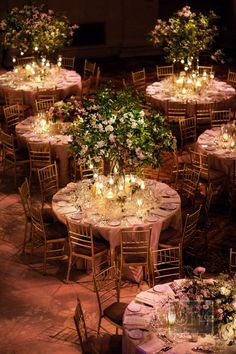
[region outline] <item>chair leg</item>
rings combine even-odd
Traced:
[[[43,275],[46,275],[46,269],[47,255],[47,245],[46,243],[44,250],[44,256],[43,271]]]
[[[66,278],[66,282],[69,282],[70,275],[72,263],[72,257],[70,254],[68,260],[68,265]]]

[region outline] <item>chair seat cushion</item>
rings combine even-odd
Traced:
[[[67,227],[63,224],[59,222],[55,222],[45,225],[45,230],[47,235],[47,239],[54,239],[68,237]]]
[[[127,303],[119,302],[114,302],[106,308],[105,308],[103,312],[106,317],[107,317],[113,322],[119,325],[120,326],[122,326],[124,312],[128,304]]]
[[[171,245],[176,246],[181,242],[181,233],[173,228],[171,227],[170,227],[165,230],[162,231],[160,235],[159,243]]]

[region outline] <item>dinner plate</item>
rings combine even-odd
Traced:
[[[133,330],[129,330],[129,337],[133,339],[141,339],[143,336],[143,331],[139,329],[131,329]]]
[[[153,289],[155,292],[165,293],[166,292],[169,290],[169,286],[164,284],[158,284],[160,285],[155,285]]]
[[[108,220],[108,225],[113,226],[119,226],[120,225],[120,221],[118,220],[110,220],[109,222]]]
[[[70,216],[70,218],[75,220],[79,220],[83,218],[83,214],[81,212],[77,212],[73,214]]]
[[[170,196],[172,196],[176,195],[176,191],[172,189],[169,189],[165,191],[166,194]]]
[[[129,311],[134,312],[139,312],[141,309],[141,305],[136,303],[130,303],[127,307]]]
[[[147,216],[146,220],[149,222],[156,222],[159,218],[155,215],[150,215],[148,216]]]
[[[175,210],[176,209],[176,205],[171,203],[167,203],[169,204],[165,204],[161,205],[161,209],[168,210]]]
[[[213,146],[208,146],[204,148],[208,151],[212,151],[215,150],[215,147]]]
[[[57,205],[61,207],[68,206],[68,203],[65,201],[61,200],[57,202]]]

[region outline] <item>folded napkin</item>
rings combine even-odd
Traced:
[[[141,293],[137,294],[135,300],[149,305],[154,306],[154,295],[155,293],[159,295],[160,300],[164,300],[168,298],[172,298],[173,299],[175,298],[175,294],[169,285],[167,285],[167,291],[163,292],[164,293],[158,292],[156,292],[152,289],[148,289],[147,291],[139,292]]]
[[[123,325],[127,326],[125,327],[130,329],[132,328],[133,329],[139,328],[137,329],[147,329],[149,325],[151,319],[149,315],[140,315],[138,314],[134,316],[128,316],[126,315],[123,322]]]
[[[73,212],[79,211],[73,206],[64,206],[66,207],[62,206],[64,207],[60,207],[60,212],[64,214],[75,213]]]
[[[141,221],[138,217],[134,216],[127,216],[126,218],[130,224],[141,224],[143,223],[142,220]]]
[[[155,353],[161,351],[161,349],[166,347],[166,343],[154,335],[149,339],[142,344],[137,345],[136,352],[138,354],[150,354]]]

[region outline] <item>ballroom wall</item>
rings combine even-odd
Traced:
[[[153,48],[149,43],[147,39],[147,34],[153,27],[157,18],[167,18],[180,8],[187,4],[191,6],[192,10],[200,10],[207,13],[211,8],[222,17],[220,22],[221,30],[221,35],[217,41],[224,48],[231,50],[236,48],[236,31],[235,27],[236,19],[236,0],[175,0],[70,0],[66,1],[50,0],[43,1],[48,7],[66,14],[72,22],[81,25],[72,47],[65,49],[68,55],[72,54],[83,57],[128,56],[152,55],[161,53],[161,51]],[[17,0],[2,0],[0,3],[0,12],[2,15],[6,11],[14,6],[22,6],[27,1]],[[38,4],[42,1],[34,1]]]

